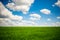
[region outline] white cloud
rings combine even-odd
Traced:
[[[9,3],[6,5],[7,7],[8,8],[11,10],[15,10],[14,11],[16,10],[14,6],[16,5],[13,3]]]
[[[50,17],[49,19],[48,17],[47,21],[51,21]]]
[[[0,16],[0,26],[26,26],[31,25],[29,26],[34,25],[38,24],[32,21],[27,20],[23,20],[23,17],[21,16],[11,14],[13,13],[11,12],[6,8],[4,6],[0,1],[0,11],[1,9]],[[1,18],[1,16],[2,16],[2,17]]]
[[[17,5],[29,5],[30,7],[31,3],[33,3],[35,1],[33,0],[11,0]]]
[[[60,26],[60,22],[50,22],[52,23],[45,22],[47,23],[42,23],[38,26],[50,27],[56,27]]]
[[[11,14],[13,13],[11,12],[7,9],[6,9],[2,3],[0,1],[0,12],[1,10],[0,15],[0,22],[1,20],[0,25],[12,25],[16,23],[15,21],[19,21],[18,22],[23,20],[23,17],[21,16]]]
[[[0,8],[1,12],[0,15],[0,19],[1,17],[4,18],[8,18],[16,20],[20,19],[18,20],[22,20],[24,18],[21,16],[11,14],[13,13],[11,12],[7,9],[6,9],[2,3],[0,1]]]
[[[12,19],[6,18],[0,18],[1,24],[0,22],[0,26],[11,26],[15,24],[16,23],[11,20]]]
[[[59,0],[54,4],[60,7],[60,0]]]
[[[34,22],[33,21],[25,20],[20,21],[18,20],[15,21],[7,18],[0,18],[0,26],[32,26],[33,25],[34,26],[38,24]]]
[[[55,7],[54,3],[52,6],[53,7]]]
[[[7,8],[11,9],[9,10],[20,11],[24,13],[25,14],[27,14],[28,10],[29,12],[30,7],[32,4],[33,2],[34,4],[34,0],[12,0],[14,2],[12,3],[8,3],[7,6],[6,4]]]
[[[54,26],[60,26],[60,22],[56,22],[51,24]]]
[[[23,23],[20,25],[28,26],[32,26],[33,24],[33,26],[37,25],[37,23],[32,21],[27,20],[23,20],[21,23]]]
[[[50,14],[52,12],[50,10],[46,9],[41,9],[40,12],[46,14]]]
[[[22,16],[14,15],[10,17],[10,19],[15,20],[22,20],[24,18]]]
[[[30,20],[23,20],[23,17],[21,16],[11,14],[13,13],[8,10],[8,9],[4,7],[4,6],[0,1],[0,26],[33,26],[31,25],[36,26],[38,25],[38,23]],[[34,18],[31,20],[35,19],[33,20],[40,20],[41,16],[38,14],[30,14],[30,17]],[[54,25],[59,26],[60,26],[60,22],[55,23],[52,25],[56,26]],[[46,26],[49,26],[48,23],[44,26],[48,25]],[[42,25],[44,25],[43,23]],[[39,26],[41,26],[40,24]],[[52,26],[51,24],[50,26]]]
[[[30,14],[30,20],[34,20],[32,21],[36,20],[40,20],[41,18],[41,16],[40,15],[35,13],[36,14]]]
[[[60,19],[60,16],[58,16],[57,19]]]
[[[8,11],[8,8],[7,10],[1,2],[0,3],[0,12],[1,10],[0,14],[0,18],[6,18],[12,16],[12,12]]]

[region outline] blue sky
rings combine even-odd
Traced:
[[[56,23],[56,22],[59,22],[60,25],[60,0],[33,0],[33,1],[31,0],[30,3],[28,3],[28,6],[26,2],[29,2],[28,0],[26,2],[24,2],[24,0],[21,3],[18,3],[20,0],[19,1],[17,0],[17,1],[16,0],[0,0],[3,4],[5,8],[12,12],[13,15],[18,15],[18,16],[22,16],[24,20],[32,20],[34,22],[34,21],[37,22],[38,24],[43,24],[43,23],[51,24],[51,23]],[[21,6],[22,4],[26,6],[23,6],[20,8],[20,10],[17,9],[13,7],[10,7],[10,5],[8,5],[8,3],[14,3],[15,6],[19,5],[18,6]],[[13,10],[11,9],[14,8]],[[24,3],[26,3],[26,5]],[[34,17],[33,15],[35,15]],[[32,20],[33,18],[34,20]],[[25,9],[25,8],[27,8]],[[26,9],[28,9],[26,10]],[[33,14],[31,15],[31,14]],[[38,15],[36,16],[36,15]],[[37,16],[39,16],[37,17]],[[31,18],[29,19],[29,18]],[[38,19],[38,18],[40,18]],[[29,4],[30,4],[30,5]],[[16,10],[15,10],[16,9]],[[14,10],[15,10],[15,11]],[[18,10],[18,11],[17,10]],[[23,10],[23,11],[22,11]],[[27,11],[27,12],[26,11]],[[36,19],[37,19],[37,20]]]

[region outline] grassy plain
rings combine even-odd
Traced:
[[[60,27],[0,27],[0,40],[60,40]]]

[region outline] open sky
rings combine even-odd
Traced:
[[[60,0],[0,0],[0,26],[4,26],[2,25],[6,26],[10,26],[9,25],[14,26],[17,25],[15,26],[28,25],[32,25],[36,26],[34,25],[45,26],[60,26]]]

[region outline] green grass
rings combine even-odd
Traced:
[[[60,27],[0,27],[0,40],[60,40]]]

